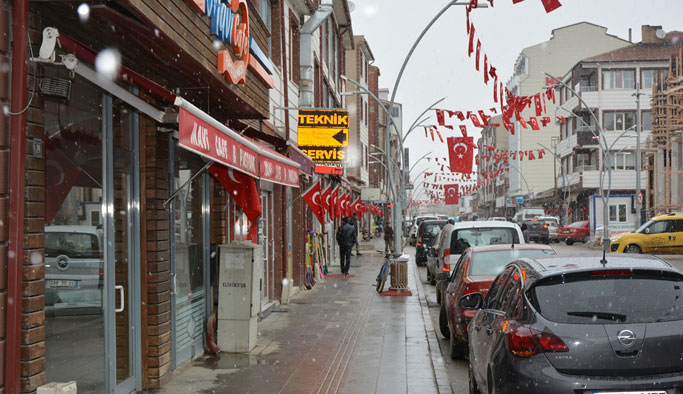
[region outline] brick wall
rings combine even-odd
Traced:
[[[140,168],[141,174],[141,251],[142,343],[143,388],[149,389],[162,387],[171,378],[170,276],[169,245],[169,212],[162,204],[169,196],[168,142],[166,134],[158,132],[155,122],[141,115],[140,122],[141,146]]]
[[[24,254],[21,328],[22,332],[20,384],[22,392],[33,392],[41,385],[45,383],[45,298],[44,237],[45,215],[45,170],[44,149],[40,157],[34,157],[33,146],[33,139],[44,139],[43,98],[36,94],[31,102],[31,106],[27,111],[26,136],[25,201],[24,224]],[[43,34],[38,30],[30,29],[31,42],[40,42]],[[28,67],[28,87],[33,87],[33,73],[36,68]],[[29,18],[29,26],[38,26],[39,22],[33,14]]]
[[[8,232],[9,188],[9,158],[10,154],[9,139],[9,119],[2,110],[0,114],[0,394],[4,393],[4,385],[6,334],[6,317],[7,281],[6,276],[7,264]],[[0,63],[9,65],[10,61],[8,54],[9,50],[9,13],[8,4],[0,1]],[[9,105],[9,79],[10,72],[0,75],[1,80],[0,87],[0,105]]]

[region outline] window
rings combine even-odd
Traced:
[[[398,117],[400,117],[400,108],[397,106],[392,106],[391,109],[391,116],[395,118]]]
[[[652,130],[653,122],[653,120],[651,111],[642,111],[641,116],[641,130]]]
[[[576,163],[577,167],[586,166],[590,166],[591,162],[591,157],[590,153],[577,153],[576,156]]]
[[[633,152],[619,152],[617,153],[612,153],[609,158],[608,162],[613,170],[635,170],[635,156]]]
[[[603,118],[604,122],[604,129],[607,131],[623,131],[634,128],[635,124],[635,112],[604,112]]]
[[[641,71],[641,89],[651,90],[655,82],[661,77],[666,78],[668,71],[664,69],[645,69]]]
[[[300,75],[300,70],[299,66],[300,62],[299,49],[300,44],[299,33],[299,28],[297,20],[295,15],[290,12],[289,21],[290,19],[289,46],[289,56],[290,78],[295,84],[299,85]]]
[[[609,90],[610,89],[635,89],[635,85],[634,70],[610,70],[606,71],[603,71],[603,89]]]
[[[272,19],[271,13],[272,11],[271,0],[259,0],[259,13],[266,27],[268,32],[271,33],[268,37],[268,52],[269,58],[272,58]]]
[[[624,202],[624,204],[619,204],[609,205],[609,221],[614,222],[623,223],[627,221],[627,217],[626,212],[627,206]]]

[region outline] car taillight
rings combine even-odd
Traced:
[[[546,224],[545,223],[542,227],[542,228],[547,229],[549,226]]]
[[[540,353],[568,352],[569,350],[565,343],[558,337],[552,334],[514,325],[511,325],[505,329],[506,344],[509,350],[514,356],[527,358]]]
[[[422,246],[422,244],[419,240],[417,243],[417,246]]]
[[[449,264],[450,249],[446,249],[443,254],[443,258],[444,258],[443,262],[443,266],[442,270],[445,272],[450,272],[450,262]]]
[[[99,272],[99,276],[103,276],[103,269],[100,269]]]
[[[604,270],[602,271],[598,271],[592,272],[591,276],[609,276],[628,275],[633,275],[633,271],[629,270]]]

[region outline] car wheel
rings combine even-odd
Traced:
[[[427,281],[431,283],[432,282],[432,278],[431,271],[430,272],[429,267],[427,267]]]
[[[431,274],[433,275],[431,275],[430,284],[434,286],[435,284],[436,286],[436,280],[435,275]]]
[[[439,325],[441,334],[446,338],[450,338],[450,333],[447,321],[447,316],[445,307],[443,305],[440,309],[439,320]]]
[[[438,304],[441,304],[441,294],[440,290],[437,285],[436,294],[436,300]]]
[[[456,340],[454,333],[449,331],[449,344],[450,356],[452,360],[460,359],[464,359],[465,357],[466,348],[460,343]]]
[[[567,243],[565,244],[569,246],[573,245],[574,241],[575,240],[569,239],[568,238],[565,242]]]
[[[642,252],[641,248],[637,245],[632,244],[627,246],[624,249],[624,253],[630,253],[637,254],[641,254]]]
[[[468,364],[469,376],[469,394],[481,394],[473,374],[471,362],[471,360]]]

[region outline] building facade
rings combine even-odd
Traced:
[[[507,87],[514,95],[521,96],[535,95],[547,87],[553,85],[553,80],[545,74],[561,78],[577,61],[585,58],[629,45],[629,42],[607,33],[607,28],[586,22],[581,22],[576,24],[554,29],[549,40],[522,50],[515,64],[513,77],[507,82]],[[555,174],[547,170],[553,156],[547,156],[542,160],[521,160],[520,156],[510,160],[508,197],[524,196],[526,200],[533,200],[534,196],[554,187]],[[538,131],[534,131],[530,128],[522,128],[520,122],[515,122],[515,133],[509,137],[508,151],[522,151],[540,149],[540,144],[551,148],[552,138],[560,135],[559,122],[553,121]],[[555,114],[557,104],[546,100],[546,114],[551,117]],[[528,108],[520,112],[525,119],[535,115],[534,108]],[[525,190],[527,183],[531,190]]]
[[[642,41],[638,43],[581,60],[564,76],[563,81],[575,91],[577,96],[565,87],[560,90],[560,105],[557,110],[557,116],[566,116],[567,121],[560,126],[560,139],[554,150],[562,162],[556,182],[569,209],[568,221],[581,220],[591,220],[594,228],[602,224],[602,218],[589,216],[593,195],[607,193],[631,197],[627,204],[616,202],[610,206],[610,229],[614,231],[633,230],[638,224],[635,207],[637,195],[636,178],[640,173],[640,186],[645,200],[652,193],[646,193],[648,180],[646,167],[641,165],[640,171],[636,168],[637,138],[640,138],[641,151],[646,152],[646,142],[652,140],[653,116],[651,104],[647,97],[652,91],[657,82],[667,80],[670,56],[678,54],[682,47],[673,37],[679,37],[678,32],[672,32],[662,39],[656,37],[657,26],[642,26]],[[604,149],[600,145],[596,134],[600,129],[609,149],[609,161],[605,163]],[[605,164],[611,167],[611,184],[605,175]],[[643,212],[640,223],[648,216]],[[641,164],[646,155],[641,154]]]

